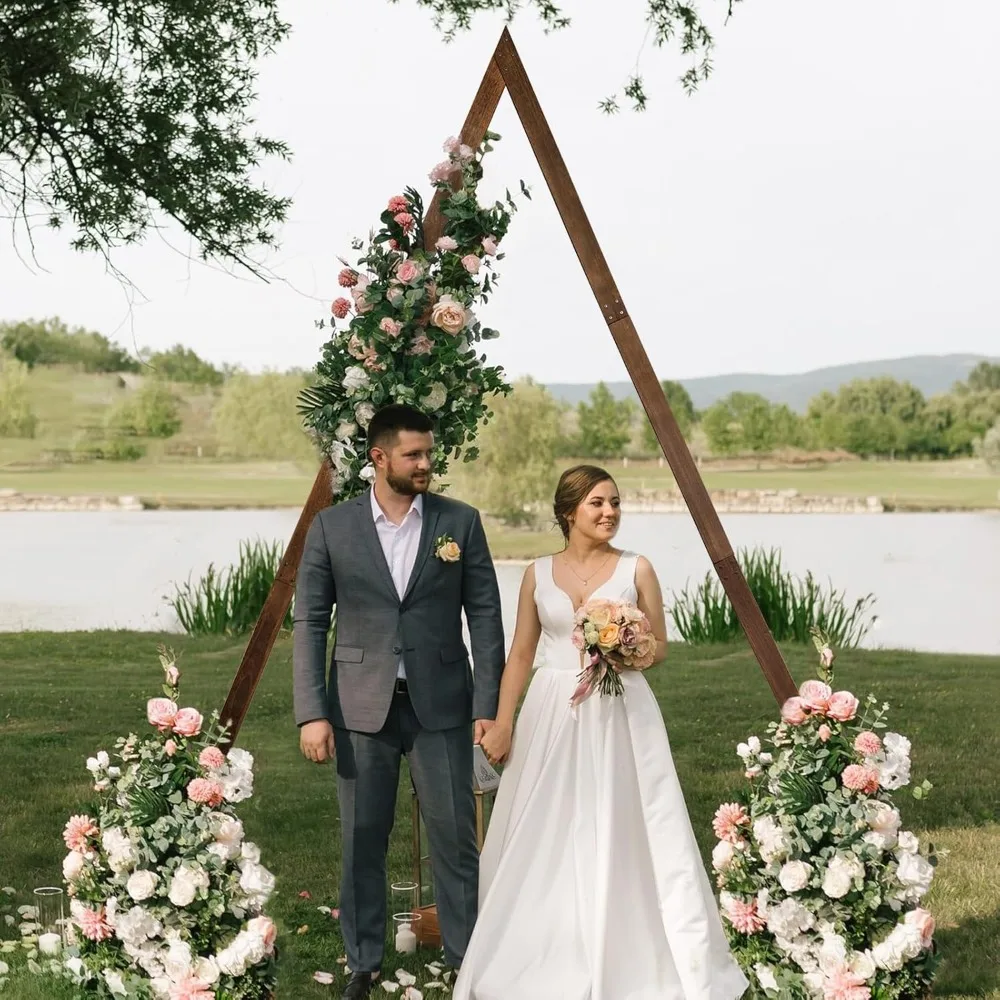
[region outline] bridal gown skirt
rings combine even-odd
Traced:
[[[481,860],[479,917],[455,987],[454,1000],[736,1000],[749,985],[730,954],[711,887],[691,828],[659,707],[645,679],[637,673],[624,673],[625,695],[617,698],[594,694],[573,711],[568,705],[577,682],[576,669],[541,667],[535,671],[517,723],[512,752],[502,778]]]

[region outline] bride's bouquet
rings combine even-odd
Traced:
[[[579,677],[579,684],[570,701],[574,708],[596,691],[603,695],[620,696],[624,689],[620,674],[625,669],[641,670],[651,666],[655,658],[656,641],[649,622],[644,613],[631,602],[600,599],[592,599],[578,609],[575,616],[575,628],[572,635],[572,643],[584,653],[584,665]]]
[[[147,702],[147,716],[152,732],[118,739],[113,756],[103,750],[86,762],[102,800],[95,816],[73,815],[62,834],[69,851],[63,864],[76,946],[65,961],[66,974],[80,985],[81,993],[151,1000],[263,1000],[273,994],[276,926],[261,910],[274,889],[274,876],[260,864],[260,850],[245,838],[234,805],[252,797],[253,757],[237,747],[223,753],[224,730],[215,714],[208,723],[194,707],[177,707],[179,673],[171,653],[160,646],[160,660],[165,674],[164,695]]]

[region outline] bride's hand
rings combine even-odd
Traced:
[[[488,761],[493,765],[501,764],[509,754],[512,740],[512,728],[497,724],[492,727],[481,740],[480,744]]]

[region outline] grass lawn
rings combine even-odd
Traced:
[[[107,632],[80,634],[27,633],[0,635],[0,884],[15,886],[23,903],[35,885],[58,883],[64,848],[59,834],[69,813],[86,810],[92,799],[83,760],[118,736],[143,726],[145,699],[158,693],[159,673],[154,646],[162,638],[181,653],[184,701],[206,711],[221,704],[243,648],[234,640]],[[994,708],[1000,696],[1000,658],[921,655],[881,651],[843,654],[838,681],[858,693],[872,690],[892,703],[892,722],[914,741],[914,775],[930,777],[937,787],[925,803],[899,795],[906,825],[948,850],[928,901],[938,920],[938,940],[944,956],[936,996],[1000,998],[1000,753],[1000,733]],[[239,740],[257,759],[257,793],[241,812],[249,838],[261,844],[264,862],[279,878],[271,910],[280,923],[282,958],[278,1000],[337,996],[337,989],[316,984],[311,977],[316,969],[340,972],[335,960],[343,953],[337,925],[314,907],[337,902],[338,823],[332,772],[301,760],[290,709],[291,643],[283,636],[278,642]],[[649,675],[665,715],[694,827],[705,855],[713,842],[709,824],[714,809],[742,780],[733,751],[737,741],[762,728],[775,714],[775,705],[747,649],[735,646],[694,649],[674,647],[667,665]],[[401,793],[390,854],[390,877],[409,877],[410,795]],[[23,973],[9,982],[6,995],[27,1000],[60,1000],[68,995]],[[797,679],[810,675],[814,655],[799,647],[785,651]],[[397,966],[417,970],[436,953],[402,964],[389,950],[384,970],[390,977]],[[311,891],[311,901],[298,898],[301,890]]]

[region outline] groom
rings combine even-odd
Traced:
[[[356,1000],[370,992],[382,963],[386,928],[386,853],[394,816],[401,756],[406,755],[428,833],[439,920],[447,962],[460,966],[477,913],[478,871],[473,788],[473,747],[494,723],[504,659],[504,642],[497,580],[478,511],[462,503],[429,492],[434,444],[431,419],[413,407],[391,404],[376,412],[367,429],[367,448],[376,473],[371,491],[318,512],[308,532],[297,578],[294,620],[294,704],[303,755],[318,763],[336,755],[342,838],[341,924],[351,976],[343,997]],[[327,678],[326,638],[336,605],[336,644]],[[465,610],[476,668],[473,676],[462,635],[461,611]]]

